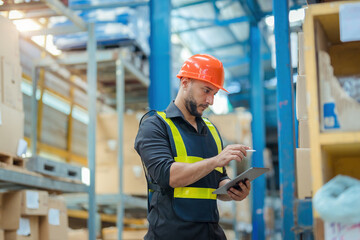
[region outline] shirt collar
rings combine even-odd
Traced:
[[[165,109],[166,115],[166,117],[169,118],[181,117],[181,118],[185,119],[183,114],[177,106],[175,105],[174,100],[168,105],[168,106],[166,110]]]
[[[184,116],[180,109],[175,105],[174,100],[168,105],[168,106],[166,110],[165,109],[166,117],[169,118],[174,118],[178,117],[182,118],[186,123],[187,121]],[[205,125],[204,121],[203,121],[202,117],[196,117],[196,120],[199,124],[200,122],[201,127]]]

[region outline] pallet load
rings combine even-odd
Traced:
[[[68,236],[67,235],[68,222],[67,217],[67,211],[65,203],[63,199],[56,197],[49,196],[47,191],[33,190],[23,190],[19,191],[13,191],[0,194],[0,240],[66,240]]]
[[[296,178],[297,194],[297,198],[302,199],[308,198],[312,197],[312,191],[310,155],[310,146],[309,127],[308,112],[307,108],[308,103],[306,87],[306,78],[304,60],[304,35],[302,32],[298,34],[298,43],[299,49],[298,54],[299,58],[298,67],[298,73],[296,85],[296,116],[299,124],[298,127],[298,144],[299,148],[296,149]]]
[[[24,135],[24,118],[21,85],[22,78],[21,73],[19,50],[19,34],[17,30],[10,20],[0,16],[0,29],[7,34],[0,35],[0,136],[7,136],[0,138],[0,153],[7,154],[10,156],[16,156],[18,148],[19,140],[23,139]]]
[[[117,116],[116,114],[99,114],[97,120],[96,145],[96,194],[117,194],[119,189],[119,174],[117,148],[118,139]],[[139,118],[143,115],[141,113],[137,114],[124,114],[123,154],[123,168],[124,194],[143,196],[147,195],[147,185],[140,157],[134,149],[134,144],[139,124]]]

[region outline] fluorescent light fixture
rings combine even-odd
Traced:
[[[303,21],[305,16],[305,8],[301,8],[296,10],[291,10],[289,13],[289,22],[292,23],[296,22]],[[265,22],[268,27],[273,28],[274,26],[274,16],[268,16],[265,18]]]
[[[40,30],[42,28],[40,24],[31,19],[23,19],[19,20],[14,20],[13,22],[18,30],[21,32],[31,31]]]
[[[52,55],[57,56],[61,54],[62,53],[53,43],[53,35],[47,35],[46,46],[46,50],[52,54]],[[31,37],[32,41],[33,41],[38,45],[42,47],[45,47],[45,36],[43,35],[39,36],[35,36]]]
[[[57,56],[61,54],[63,52],[57,48],[53,43],[53,35],[47,35],[46,48],[46,50],[52,54],[53,55]]]
[[[16,19],[20,19],[24,17],[24,13],[17,10],[11,10],[9,13],[9,19],[11,20]]]

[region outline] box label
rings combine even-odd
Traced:
[[[19,227],[17,231],[17,235],[26,236],[30,236],[31,232],[30,227],[30,220],[27,218],[22,218],[21,216],[19,223]]]
[[[352,4],[343,4],[340,6],[339,13],[340,34],[340,38],[342,42],[359,41],[360,39],[360,14],[359,16],[360,9],[360,5],[359,3],[356,3]]]
[[[324,121],[324,128],[327,129],[336,129],[340,128],[340,126],[338,120],[337,115],[335,111],[335,103],[331,102],[332,103],[324,103],[323,107]]]
[[[35,191],[26,191],[26,207],[29,209],[39,209],[39,193]]]
[[[50,208],[48,214],[48,221],[50,225],[52,225],[59,226],[60,224],[60,210],[58,209]]]

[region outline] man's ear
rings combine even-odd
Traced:
[[[184,77],[182,78],[181,79],[181,87],[185,90],[188,88],[191,83],[191,79],[187,78],[188,77]]]

